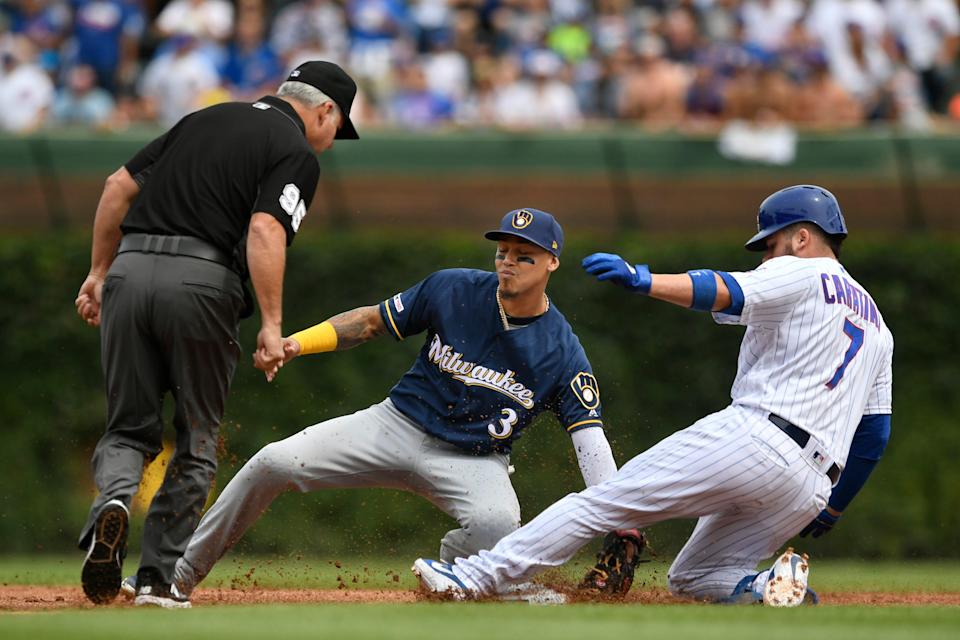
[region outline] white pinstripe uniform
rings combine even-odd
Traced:
[[[483,593],[495,593],[545,567],[560,565],[596,536],[616,528],[645,527],[666,519],[698,517],[698,525],[670,569],[668,580],[673,593],[711,600],[726,599],[743,577],[755,573],[759,560],[770,556],[824,509],[832,486],[825,472],[834,462],[843,467],[861,415],[891,413],[893,339],[871,297],[834,259],[784,257],[772,258],[753,271],[732,274],[745,293],[741,316],[713,314],[719,324],[746,324],[730,406],[674,434],[627,462],[613,478],[559,501],[490,550],[455,562],[454,572],[466,585]],[[804,449],[768,419],[772,412],[805,430],[812,436]]]

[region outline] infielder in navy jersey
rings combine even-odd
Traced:
[[[328,420],[263,448],[245,464],[206,513],[176,568],[176,584],[187,595],[280,493],[291,488],[304,492],[326,488],[375,487],[401,489],[423,495],[460,524],[441,540],[440,557],[451,561],[489,547],[520,525],[520,507],[509,477],[511,447],[538,414],[550,410],[571,435],[585,483],[589,486],[611,477],[617,469],[602,425],[600,391],[585,352],[562,313],[550,301],[545,292],[550,275],[558,268],[564,232],[551,214],[530,208],[512,211],[486,237],[496,241],[495,273],[468,269],[442,270],[379,304],[347,311],[284,340],[287,359],[306,354],[348,349],[387,333],[399,340],[426,333],[420,355],[383,402],[353,414]],[[267,373],[271,380],[278,368]]]
[[[890,430],[893,338],[873,298],[839,262],[840,246],[848,232],[835,196],[819,186],[799,185],[773,193],[759,206],[758,233],[747,242],[747,249],[764,253],[762,264],[752,271],[731,273],[700,268],[684,274],[655,274],[645,265],[634,265],[611,253],[596,253],[582,260],[586,272],[636,293],[709,313],[718,324],[746,326],[729,406],[670,436],[626,463],[612,478],[565,497],[487,551],[449,563],[418,559],[412,568],[426,588],[460,597],[497,593],[547,567],[562,564],[597,534],[613,529],[644,527],[666,519],[698,517],[696,528],[669,570],[668,583],[674,594],[710,601],[762,603],[773,606],[794,606],[817,597],[808,587],[809,560],[787,548],[768,571],[757,572],[758,562],[775,554],[794,535],[819,537],[831,529],[867,479],[885,449]]]

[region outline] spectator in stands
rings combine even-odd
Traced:
[[[220,78],[215,68],[207,57],[198,51],[198,40],[190,35],[178,35],[171,39],[172,49],[157,56],[145,69],[141,82],[140,93],[144,101],[146,113],[155,117],[166,127],[172,126],[185,115],[197,109],[205,101],[205,92],[217,90],[220,85]]]
[[[111,94],[96,84],[96,72],[88,65],[76,65],[67,72],[66,85],[59,90],[54,101],[51,115],[52,125],[84,126],[100,128],[106,126],[113,113],[115,104]]]
[[[647,35],[638,40],[636,56],[622,79],[619,103],[619,116],[624,119],[637,120],[650,127],[663,128],[680,124],[684,118],[686,94],[691,80],[691,72],[684,66],[666,58],[666,48],[662,39],[654,35]]]
[[[869,38],[867,28],[856,22],[848,22],[846,26],[847,38],[847,49],[832,61],[832,73],[842,87],[859,101],[868,120],[878,120],[892,117],[890,97],[888,84],[893,72],[891,62],[882,44]]]
[[[743,25],[745,41],[749,44],[756,46],[769,53],[776,53],[783,47],[787,39],[788,34],[796,22],[800,21],[804,14],[804,5],[798,0],[744,0],[740,8],[740,18]]]
[[[795,121],[803,127],[818,129],[832,129],[858,126],[864,121],[863,106],[839,84],[830,72],[825,57],[819,54],[811,54],[806,62],[809,72],[802,83],[795,90],[795,108],[792,115]]]
[[[49,77],[37,63],[35,48],[25,36],[8,36],[0,40],[0,108],[0,130],[22,134],[34,131],[43,125],[48,113],[54,97],[54,86]]]
[[[139,42],[145,28],[145,19],[141,0],[71,0],[74,10],[73,36],[67,46],[68,53],[65,57],[71,65],[84,64],[91,66],[96,72],[98,85],[111,92],[115,92],[120,85],[134,82],[139,66]]]
[[[398,78],[397,89],[391,99],[388,107],[389,121],[396,126],[407,129],[424,129],[433,128],[451,121],[454,114],[454,103],[447,97],[429,88],[423,69],[418,63],[410,63],[400,67],[397,71]]]
[[[339,64],[345,62],[349,41],[344,11],[340,4],[331,0],[299,0],[285,6],[277,16],[273,24],[270,41],[275,51],[284,58],[286,68],[295,68],[301,62],[309,60],[328,60]]]
[[[560,79],[565,67],[562,61],[553,51],[542,49],[530,53],[525,63],[528,77],[521,77],[519,65],[512,59],[504,59],[503,74],[495,99],[495,124],[510,129],[564,129],[573,128],[582,123],[582,117],[574,91],[569,84]]]
[[[286,74],[284,65],[268,43],[264,42],[264,20],[262,14],[256,11],[248,11],[240,14],[237,21],[235,35],[227,50],[226,62],[221,71],[221,77],[233,100],[252,101],[265,94],[273,92]]]
[[[224,44],[233,32],[234,22],[234,7],[228,0],[171,0],[159,14],[156,21],[156,27],[162,37],[168,38],[180,35],[192,36],[201,46],[208,43]]]
[[[69,6],[64,0],[21,0],[10,7],[11,33],[25,35],[37,49],[38,64],[54,75],[60,66],[61,47],[69,33],[72,19]]]
[[[960,14],[955,0],[888,0],[886,6],[892,31],[904,49],[909,66],[919,74],[927,107],[937,113],[945,113],[948,99],[949,87],[957,57],[960,40]]]
[[[422,56],[423,70],[427,84],[431,91],[443,96],[453,103],[460,103],[466,98],[470,87],[470,64],[466,57],[453,47],[453,33],[449,30],[433,30],[427,38],[427,52]]]
[[[354,76],[359,78],[364,85],[369,87],[377,100],[381,100],[381,95],[389,91],[393,61],[402,57],[400,47],[409,36],[410,22],[405,3],[400,0],[346,0],[346,14],[351,36],[349,65]]]

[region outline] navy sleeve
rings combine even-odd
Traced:
[[[584,428],[602,426],[601,406],[599,384],[581,346],[558,381],[560,387],[556,395],[555,412],[559,420],[569,434]]]
[[[380,303],[379,307],[382,319],[389,333],[397,340],[420,333],[430,325],[432,304],[437,292],[445,288],[445,281],[444,272],[437,272],[403,292],[399,293]]]
[[[837,511],[843,512],[863,486],[882,455],[889,439],[891,422],[889,414],[877,414],[875,415],[864,415],[855,433],[844,470],[828,501],[829,506]]]

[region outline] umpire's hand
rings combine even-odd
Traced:
[[[268,382],[273,380],[284,363],[284,357],[283,341],[280,328],[263,326],[258,334],[257,341],[257,348],[254,354],[254,366],[264,372]]]
[[[79,290],[75,301],[75,305],[78,314],[89,326],[99,326],[100,322],[100,315],[103,278],[92,274],[86,277]]]

